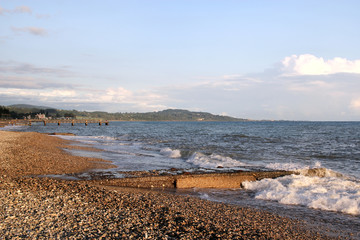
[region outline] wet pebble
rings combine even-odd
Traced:
[[[157,192],[143,191],[132,191],[124,189],[107,190],[97,186],[92,186],[90,181],[70,181],[31,177],[25,175],[44,174],[59,174],[67,172],[80,172],[94,165],[87,159],[67,155],[58,149],[58,140],[52,137],[31,133],[21,133],[21,138],[12,133],[0,133],[0,239],[7,239],[333,239],[306,227],[301,222],[266,212],[253,209],[211,202],[195,198]]]

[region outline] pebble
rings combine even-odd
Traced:
[[[0,239],[334,239],[334,237],[325,235],[307,227],[302,222],[255,209],[212,202],[195,198],[153,191],[133,191],[119,188],[115,191],[92,185],[90,181],[70,181],[32,176],[38,174],[57,174],[82,171],[93,165],[89,159],[67,155],[58,149],[60,143],[52,137],[34,133],[13,133],[0,131],[0,198]],[[34,145],[29,144],[34,141]]]
[[[244,239],[332,239],[307,229],[299,222],[252,209],[238,207],[164,193],[151,193],[112,191],[102,189],[79,182],[72,182],[43,178],[20,178],[11,180],[16,184],[11,188],[2,188],[0,194],[1,213],[0,218],[1,225],[0,234],[4,239],[21,238],[42,238],[73,239],[88,238],[111,239],[121,238],[146,239]],[[62,189],[61,195],[51,189]],[[146,201],[151,199],[151,205]],[[65,202],[69,204],[60,204]]]

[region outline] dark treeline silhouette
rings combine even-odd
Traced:
[[[219,115],[215,115],[204,112],[192,112],[187,110],[175,109],[170,109],[156,112],[138,113],[130,113],[126,112],[122,113],[119,112],[115,113],[111,113],[100,111],[89,112],[85,111],[69,110],[63,110],[46,107],[42,107],[22,104],[20,105],[13,105],[3,108],[8,110],[11,118],[15,119],[15,118],[19,119],[28,118],[34,119],[39,114],[44,114],[46,118],[50,118],[54,119],[61,118],[86,119],[120,120],[125,121],[247,121],[246,119],[242,119]]]

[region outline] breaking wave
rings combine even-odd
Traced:
[[[303,164],[299,163],[292,163],[285,162],[287,163],[280,162],[274,163],[270,163],[266,165],[266,168],[277,170],[295,171],[306,169],[316,168],[320,168],[321,167],[321,163],[318,161],[317,161],[312,165],[314,166],[304,166]]]
[[[172,158],[181,158],[181,151],[177,149],[173,150],[170,148],[167,147],[162,149],[161,148],[160,152],[162,155]]]
[[[200,167],[207,168],[217,168],[222,167],[226,168],[235,167],[245,166],[245,164],[229,157],[222,156],[218,154],[215,154],[207,155],[197,152],[193,153],[190,157],[186,162],[193,164]]]
[[[317,169],[306,169],[298,170],[299,175],[295,175],[295,174],[274,179],[263,179],[259,181],[251,182],[244,182],[242,186],[246,189],[256,191],[256,199],[271,200],[276,201],[282,204],[301,205],[311,208],[345,213],[355,215],[360,215],[360,183],[343,177],[341,174],[325,168],[319,168]]]

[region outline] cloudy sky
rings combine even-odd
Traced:
[[[130,0],[81,1],[58,0],[1,0],[0,5],[0,105],[24,103],[49,106],[58,108],[94,111],[99,110],[114,112],[143,112],[177,108],[255,119],[320,120],[360,120],[360,13],[360,1],[314,0]]]

